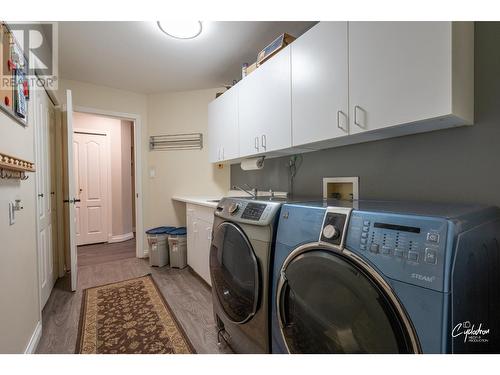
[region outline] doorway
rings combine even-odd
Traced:
[[[134,122],[126,119],[81,112],[73,112],[73,156],[74,166],[73,170],[76,196],[75,210],[76,224],[76,237],[78,264],[82,266],[126,258],[136,257],[135,222],[135,202],[134,143]]]

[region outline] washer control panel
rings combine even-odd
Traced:
[[[371,261],[382,273],[391,278],[432,289],[443,291],[443,279],[447,225],[447,221],[443,219],[406,215],[374,213],[370,212],[354,211],[351,216],[347,236],[346,247]]]
[[[351,208],[337,207],[328,207],[325,214],[319,240],[320,242],[324,242],[337,247],[341,249],[344,245],[345,235],[350,213],[352,209]]]
[[[268,225],[272,223],[280,209],[282,203],[276,202],[258,201],[258,200],[239,198],[224,198],[219,202],[214,215],[231,221],[257,225]]]

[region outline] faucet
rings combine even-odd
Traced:
[[[231,188],[236,189],[237,189],[242,191],[245,192],[250,195],[254,198],[258,197],[257,196],[257,193],[258,191],[256,187],[252,188],[251,188],[246,184],[244,185],[248,188],[247,189],[240,187],[236,185],[235,185]]]

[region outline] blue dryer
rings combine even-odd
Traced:
[[[436,204],[381,202],[346,202],[337,201],[284,205],[280,213],[274,258],[272,292],[272,353],[500,353],[500,210],[494,207]]]

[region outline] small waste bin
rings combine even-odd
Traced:
[[[180,227],[170,232],[168,239],[169,244],[170,264],[171,267],[183,269],[187,266],[187,238],[186,234],[187,232],[185,227]]]
[[[168,237],[171,232],[177,228],[174,227],[158,227],[146,231],[149,248],[149,260],[150,266],[156,266],[161,267],[167,265],[169,262]]]

